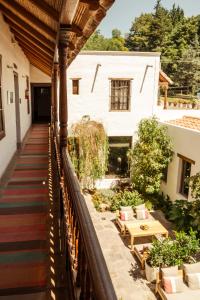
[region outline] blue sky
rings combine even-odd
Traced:
[[[156,0],[115,0],[113,5],[108,12],[106,16],[98,28],[104,36],[110,37],[113,28],[117,28],[121,30],[122,34],[129,32],[133,19],[138,16],[142,13],[148,12],[152,12],[156,2]],[[184,9],[185,15],[190,16],[200,14],[200,0],[162,0],[163,6],[167,8],[171,8],[174,3]]]

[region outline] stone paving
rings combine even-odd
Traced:
[[[118,300],[153,300],[158,299],[154,293],[155,285],[150,283],[145,280],[144,272],[142,271],[139,263],[136,259],[131,253],[128,247],[126,238],[124,239],[121,238],[118,230],[113,221],[115,218],[115,214],[110,212],[97,212],[93,205],[93,204],[89,195],[85,196],[86,202],[93,221],[94,226],[109,270],[111,277],[117,296]]]

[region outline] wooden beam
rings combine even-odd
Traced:
[[[32,22],[31,23],[38,28],[38,30],[43,32],[46,35],[51,38],[55,38],[56,36],[56,32],[51,28],[41,21],[31,13],[22,6],[16,2],[15,2],[12,0],[1,0],[1,6],[14,13],[20,15],[20,17],[28,23]]]
[[[34,66],[43,72],[47,75],[50,76],[51,72],[50,69],[40,65],[39,66],[36,60],[35,62],[32,58],[31,60],[27,55],[27,57],[32,65]]]
[[[9,25],[13,33],[18,35],[23,36],[23,38],[32,43],[36,45],[45,51],[45,52],[50,53],[53,55],[54,53],[54,44],[52,45],[53,47],[51,47],[48,43],[48,45],[44,42],[41,39],[41,41],[30,34],[21,28],[16,24],[7,18],[5,16],[5,20]]]
[[[39,67],[41,65],[42,66],[48,70],[49,70],[50,74],[51,72],[51,67],[45,63],[40,61],[30,53],[28,51],[24,51],[25,54],[28,58],[31,64],[33,60]]]
[[[23,42],[29,46],[30,46],[38,52],[44,54],[42,55],[46,55],[48,57],[53,58],[53,54],[54,55],[52,51],[51,50],[51,53],[49,49],[46,49],[49,51],[47,51],[40,47],[36,44],[31,41],[26,39],[26,37],[22,35],[17,32],[14,32],[16,31],[12,29],[11,31],[14,33],[15,37],[15,39]]]
[[[32,35],[33,36],[41,42],[45,43],[46,45],[52,48],[56,47],[55,46],[55,42],[56,42],[54,38],[51,38],[51,40],[48,39],[40,33],[40,31],[38,28],[37,30],[24,21],[12,12],[8,10],[0,3],[0,9],[5,16],[13,23],[16,24],[25,31]]]
[[[53,57],[51,61],[51,59],[44,56],[42,56],[38,53],[34,51],[31,47],[29,47],[26,45],[25,45],[20,41],[18,42],[20,47],[21,47],[23,51],[27,51],[36,57],[37,59],[42,61],[46,63],[50,66],[52,65]]]
[[[16,39],[21,47],[24,49],[26,49],[34,55],[38,57],[38,59],[43,59],[45,61],[49,62],[51,64],[53,60],[53,55],[51,59],[51,57],[44,56],[46,55],[41,53],[42,52],[37,52],[35,48],[32,47],[20,40],[16,37]]]
[[[54,19],[54,20],[58,22],[59,20],[59,12],[55,10],[52,6],[50,6],[47,2],[39,0],[29,0],[29,2],[31,2],[46,14],[50,17]]]
[[[80,0],[80,4],[81,3],[89,5],[89,9],[93,11],[97,10],[98,9],[100,5],[99,0]]]

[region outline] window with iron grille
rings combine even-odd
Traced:
[[[131,80],[116,79],[118,80],[111,79],[111,111],[128,111],[130,108],[130,88]]]
[[[5,135],[4,117],[3,105],[2,100],[2,57],[0,54],[0,139],[2,139]]]

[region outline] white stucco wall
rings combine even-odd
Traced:
[[[5,123],[5,130],[6,136],[0,140],[0,178],[3,173],[9,162],[16,150],[16,129],[15,106],[15,102],[10,104],[7,100],[7,92],[14,92],[14,80],[13,71],[17,71],[15,72],[18,73],[19,85],[19,98],[21,98],[20,110],[21,128],[21,136],[22,140],[30,126],[31,122],[31,112],[29,115],[27,112],[27,100],[25,99],[26,79],[25,75],[30,77],[30,67],[29,62],[24,54],[21,49],[16,42],[12,44],[11,38],[11,34],[8,26],[4,21],[0,13],[0,53],[2,56],[2,98],[4,111]],[[17,65],[17,69],[11,68],[6,67],[8,66],[13,66],[13,62]]]
[[[68,93],[69,127],[73,123],[81,119],[83,115],[88,115],[92,118],[103,123],[109,136],[133,136],[137,128],[137,124],[143,117],[147,117],[152,115],[157,102],[158,81],[159,75],[160,57],[159,53],[115,52],[91,52],[81,52],[72,63],[68,70]],[[132,79],[131,90],[131,100],[130,111],[126,112],[110,112],[110,82],[109,78],[121,78]],[[72,82],[71,78],[81,78],[79,82],[79,95],[72,95]],[[98,70],[93,92],[91,92],[97,64],[101,65]],[[140,92],[146,68],[149,64],[147,71],[142,90]]]
[[[47,75],[32,65],[30,65],[30,82],[33,83],[51,83],[51,78]]]
[[[200,145],[200,132],[195,130],[188,129],[178,126],[171,125],[167,124],[168,132],[171,138],[172,138],[172,142],[174,147],[174,153],[172,162],[169,164],[168,169],[167,183],[162,182],[161,189],[164,193],[164,194],[168,195],[173,202],[177,199],[187,199],[179,193],[180,182],[181,166],[181,159],[177,156],[177,152],[178,153],[196,162],[191,165],[191,176],[195,174],[200,171],[200,157],[199,153]],[[190,192],[189,194],[188,200],[192,200]]]

